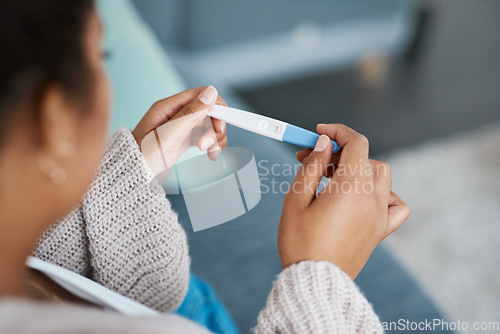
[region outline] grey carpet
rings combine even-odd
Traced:
[[[412,211],[410,218],[398,232],[385,241],[432,296],[451,321],[457,320],[473,322],[500,321],[500,138],[500,124],[479,130],[394,153],[388,159],[392,167],[394,189],[406,200]]]

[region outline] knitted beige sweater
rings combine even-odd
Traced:
[[[151,190],[149,183],[153,177],[130,131],[125,129],[116,133],[108,146],[97,176],[79,207],[47,231],[37,245],[34,255],[88,277],[104,286],[162,312],[167,313],[176,309],[182,301],[188,289],[190,262],[185,234],[160,186]],[[279,275],[269,296],[266,308],[259,315],[255,333],[382,333],[381,325],[371,306],[346,274],[329,262],[305,261],[287,268]],[[78,306],[69,306],[10,299],[0,299],[0,333],[202,333],[206,330],[190,321],[171,314],[158,317],[130,317]]]

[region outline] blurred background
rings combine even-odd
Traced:
[[[400,230],[384,242],[388,250],[413,277],[450,321],[499,321],[500,307],[500,0],[437,0],[433,1],[399,0],[358,1],[318,0],[313,2],[284,0],[218,1],[190,0],[134,0],[135,6],[154,33],[188,86],[214,85],[230,106],[243,108],[314,130],[317,123],[343,123],[366,135],[370,140],[372,158],[390,161],[393,172],[393,188],[410,206],[413,215]],[[295,152],[298,148],[281,144],[284,149]]]

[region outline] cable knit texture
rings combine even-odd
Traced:
[[[162,189],[158,186],[154,189],[148,185],[153,176],[129,130],[122,130],[113,136],[96,177],[80,206],[44,233],[35,250],[34,255],[93,279],[102,285],[160,311],[171,311],[179,305],[185,296],[189,280],[189,261],[186,237]],[[278,277],[269,296],[266,308],[260,313],[254,333],[382,333],[381,325],[371,306],[346,274],[329,262],[305,261],[285,269]],[[0,333],[80,333],[84,332],[101,333],[205,333],[206,330],[182,318],[170,315],[153,318],[149,317],[128,317],[83,307],[0,299]]]

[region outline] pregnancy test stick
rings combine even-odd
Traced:
[[[223,121],[234,126],[277,140],[308,148],[314,148],[317,141],[320,135],[311,131],[301,128],[291,124],[268,117],[253,113],[233,108],[218,105],[214,105],[212,111],[209,112],[209,116]],[[340,146],[334,141],[332,141],[332,153],[336,153],[340,150]]]

